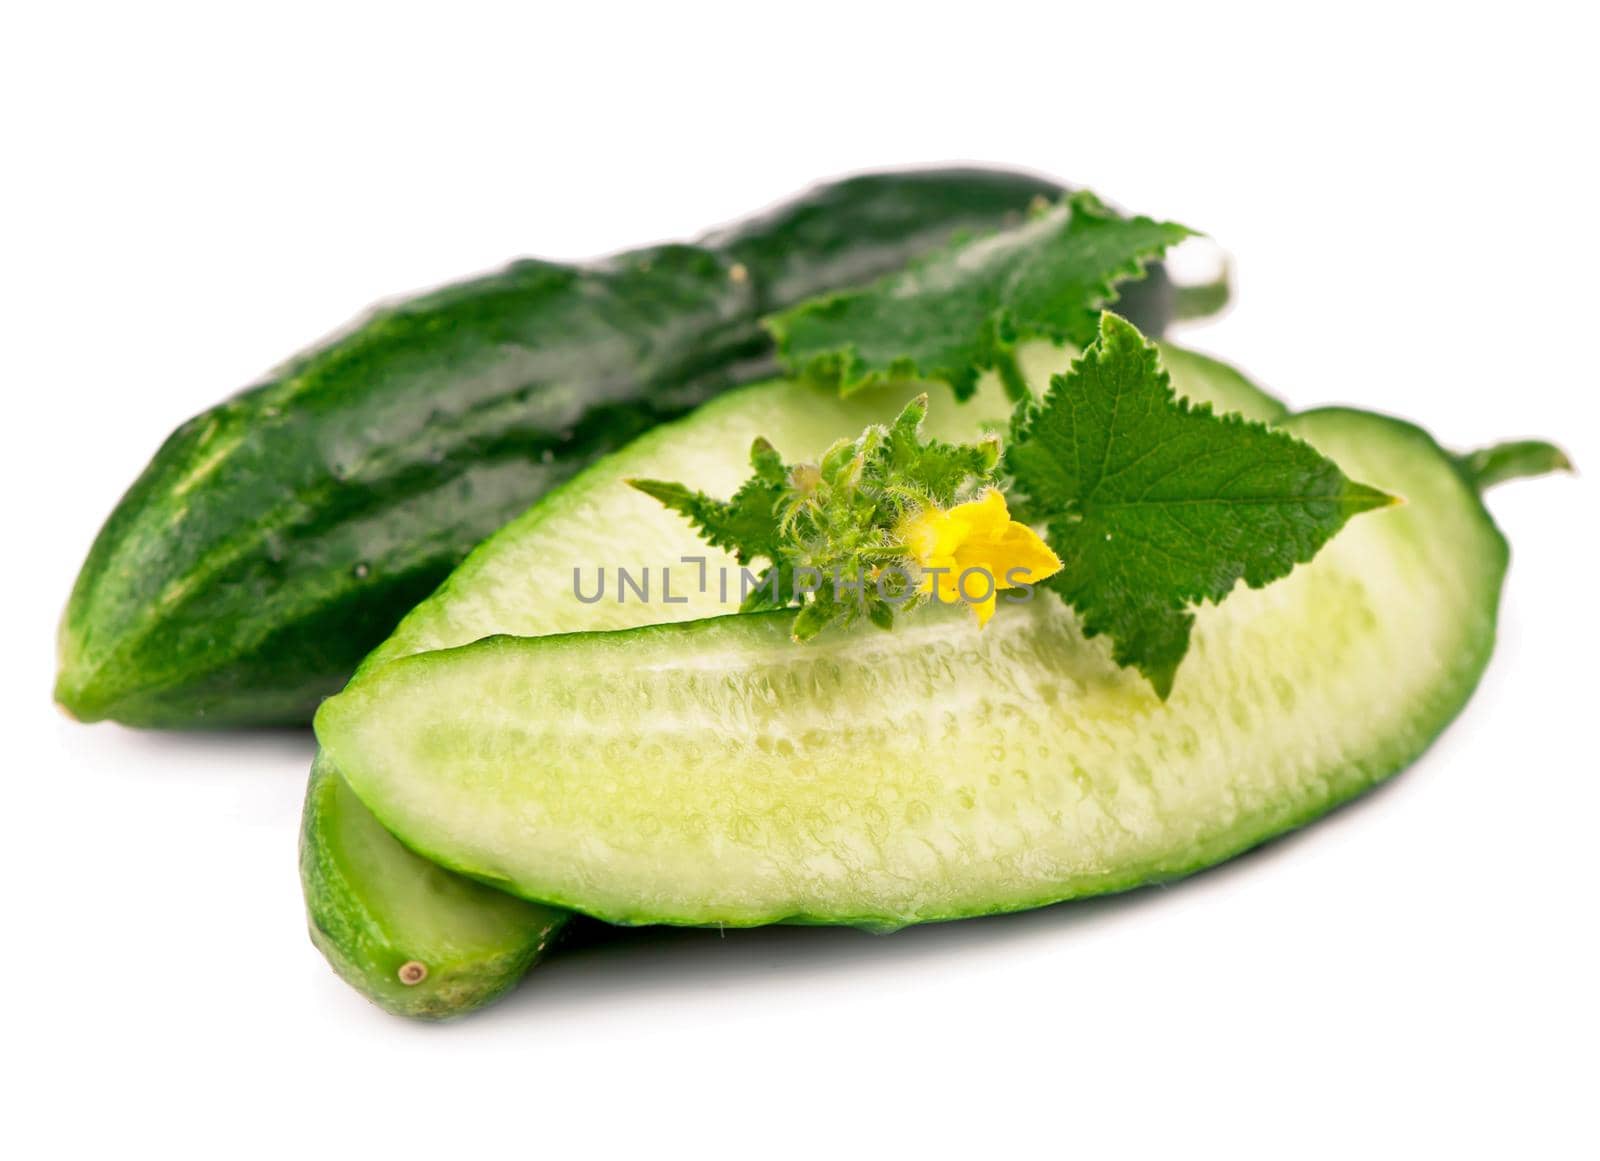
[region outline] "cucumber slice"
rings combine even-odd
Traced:
[[[652,501],[620,483],[625,477],[658,475],[729,493],[745,477],[749,442],[764,434],[793,456],[813,455],[839,436],[894,416],[912,389],[865,394],[845,401],[783,381],[744,389],[705,405],[690,419],[657,429],[583,473],[479,547],[436,594],[413,611],[362,667],[367,674],[398,658],[507,632],[528,636],[595,628],[630,628],[662,620],[700,618],[728,611],[714,585],[704,594],[689,586],[687,604],[581,603],[572,596],[572,566],[586,566],[585,591],[591,593],[593,565],[660,566],[688,553],[730,563]],[[507,909],[503,894],[441,869],[397,841],[359,804],[323,753],[314,764],[302,832],[302,878],[313,940],[347,981],[390,1011],[432,1017],[456,1015],[489,1000],[514,983],[547,944],[552,931],[547,911]],[[1284,407],[1223,363],[1166,345],[1162,351],[1178,392],[1268,422],[1283,416]],[[929,424],[947,438],[971,438],[986,424],[1002,424],[1011,410],[996,382],[985,382],[975,400],[960,406],[936,396]],[[1024,373],[1038,389],[1066,365],[1071,353],[1032,343],[1019,352]],[[410,962],[473,981],[471,987],[419,989],[399,985],[397,971]],[[479,955],[463,955],[462,929],[473,931]],[[432,883],[432,890],[392,891],[388,883]],[[437,948],[453,949],[449,969],[433,966]]]
[[[313,767],[303,819],[301,871],[307,897],[319,901],[312,909],[311,937],[340,975],[386,1009],[401,1015],[436,1018],[464,1012],[488,1002],[514,983],[567,921],[567,913],[518,899],[450,872],[407,851],[362,805],[321,755]]]
[[[1169,702],[1111,662],[1105,639],[1084,640],[1070,611],[1052,597],[1004,609],[982,633],[960,609],[923,613],[892,633],[863,630],[800,648],[787,639],[788,614],[727,617],[624,631],[496,640],[395,660],[366,673],[318,712],[318,738],[357,793],[397,835],[445,864],[513,891],[615,922],[744,926],[790,920],[881,928],[1025,908],[1188,874],[1313,819],[1409,764],[1463,706],[1490,655],[1507,548],[1456,462],[1416,427],[1359,411],[1323,410],[1284,421],[1352,473],[1409,501],[1355,523],[1289,579],[1200,611],[1193,647]],[[655,545],[671,516],[608,530],[608,535]],[[695,419],[677,437],[698,444]]]

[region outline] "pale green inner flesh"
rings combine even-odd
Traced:
[[[784,618],[733,618],[641,633],[493,643],[376,668],[324,708],[318,732],[359,795],[393,830],[446,863],[528,895],[616,921],[745,924],[788,918],[886,925],[1024,907],[1191,871],[1309,818],[1407,763],[1462,704],[1488,654],[1504,548],[1474,496],[1424,434],[1389,420],[1343,411],[1291,419],[1286,426],[1330,454],[1352,477],[1404,496],[1407,506],[1359,517],[1309,566],[1263,591],[1242,591],[1200,614],[1194,645],[1167,704],[1109,661],[1105,641],[1084,641],[1073,617],[1053,596],[1002,608],[984,633],[962,612],[920,614],[889,635],[870,631],[801,648],[786,641]],[[524,520],[559,520],[560,537],[501,535],[401,629],[390,655],[482,637],[486,625],[527,635],[575,625],[562,603],[591,628],[639,618],[639,604],[581,606],[571,595],[571,567],[607,562],[656,567],[705,550],[677,518],[621,487],[572,488]],[[742,409],[729,403],[622,457],[617,472],[655,475],[654,455],[678,478],[725,494],[742,478],[749,439],[770,433],[787,454],[810,453],[858,422],[822,398],[797,417],[791,387]],[[694,603],[647,608],[668,618],[706,615]]]
[[[738,572],[731,574],[730,604],[723,604],[715,581],[704,594],[697,591],[698,567],[678,561],[683,554],[706,554],[710,570],[733,562],[704,546],[684,524],[620,481],[626,475],[687,479],[714,491],[731,492],[748,474],[746,451],[756,434],[774,437],[795,458],[814,456],[835,439],[856,432],[867,423],[891,419],[912,389],[861,395],[849,403],[790,384],[776,383],[738,391],[699,410],[690,421],[662,428],[582,475],[482,546],[439,593],[419,607],[367,664],[367,673],[384,660],[510,631],[529,636],[588,628],[621,628],[730,611],[737,598]],[[451,965],[520,972],[513,950],[534,955],[557,921],[551,912],[474,883],[414,854],[392,836],[347,788],[323,753],[313,772],[305,844],[315,872],[307,875],[306,890],[313,921],[344,971],[365,973],[365,988],[392,1006],[439,1002]],[[1164,350],[1177,390],[1194,399],[1265,420],[1280,418],[1284,408],[1224,364],[1168,346]],[[689,596],[689,604],[580,602],[571,595],[571,566],[585,566],[585,592],[593,592],[593,566],[605,564],[613,594],[618,563],[636,575],[649,564],[659,598],[661,564],[678,565],[675,593]],[[1002,423],[1010,412],[996,382],[989,380],[972,404],[960,405],[936,388],[929,428],[948,438],[972,438],[987,423]],[[1023,366],[1038,390],[1069,361],[1066,353],[1037,343],[1022,351]],[[413,958],[430,965],[428,983],[408,990],[396,983],[396,968]]]
[[[796,456],[809,455],[870,421],[890,418],[907,392],[862,396],[849,405],[791,385],[772,385],[739,392],[696,413],[692,438],[676,424],[644,439],[579,479],[483,546],[440,594],[424,604],[377,654],[379,660],[468,641],[507,629],[530,635],[603,625],[621,628],[671,616],[699,616],[720,610],[715,587],[705,594],[690,590],[688,606],[640,603],[587,605],[571,598],[561,560],[635,563],[706,551],[690,533],[618,481],[622,475],[659,475],[731,490],[745,475],[743,452],[756,433],[776,437]],[[308,904],[325,950],[346,975],[389,1007],[446,1014],[478,1003],[521,971],[520,964],[544,945],[559,918],[546,908],[524,903],[445,870],[402,846],[355,797],[322,753],[312,776],[306,834]],[[1179,392],[1265,421],[1280,418],[1284,409],[1223,364],[1169,346],[1164,353]],[[975,406],[957,406],[941,391],[933,401],[933,427],[950,438],[969,437],[985,422],[1002,421],[1009,409],[991,381]],[[1037,344],[1022,353],[1030,380],[1039,390],[1066,362],[1066,354]],[[399,984],[395,971],[411,959],[429,964],[429,980],[414,989]],[[634,527],[655,539],[634,539]]]

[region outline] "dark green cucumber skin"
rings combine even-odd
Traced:
[[[378,308],[351,329],[294,359],[251,388],[184,424],[169,438],[105,523],[80,573],[61,627],[57,700],[76,718],[175,728],[300,724],[475,544],[589,462],[729,387],[772,375],[772,351],[758,320],[773,309],[892,271],[961,230],[998,227],[1061,187],[1023,173],[962,169],[866,175],[829,184],[701,244],[653,246],[582,267],[523,260],[502,271]],[[1158,334],[1171,311],[1171,291],[1157,270],[1123,300],[1143,330]]]

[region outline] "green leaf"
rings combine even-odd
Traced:
[[[778,563],[770,566],[761,572],[756,582],[741,602],[738,610],[745,613],[778,610],[791,606],[796,600],[796,581],[794,567],[786,563]]]
[[[779,506],[788,488],[787,472],[778,453],[767,440],[758,438],[752,446],[751,461],[756,473],[727,501],[721,501],[676,483],[645,479],[631,479],[625,482],[687,518],[707,542],[734,555],[741,565],[747,565],[758,556],[776,561],[781,540]]]
[[[1137,667],[1165,699],[1189,644],[1195,603],[1223,600],[1240,580],[1260,588],[1309,560],[1353,515],[1396,502],[1382,491],[1350,481],[1334,463],[1291,435],[1176,398],[1155,349],[1132,325],[1112,314],[1102,315],[1097,340],[1064,375],[1056,376],[1042,403],[1020,408],[1006,462],[1032,513],[1048,525],[1048,541],[1065,566],[1048,584],[1079,612],[1086,635],[1109,634],[1117,663]]]
[[[751,452],[755,473],[726,503],[679,484],[652,480],[629,480],[631,485],[688,518],[707,542],[733,553],[743,565],[760,556],[772,562],[741,602],[742,613],[799,606],[793,630],[795,640],[808,641],[830,625],[850,623],[863,617],[882,628],[893,627],[896,611],[925,599],[892,571],[909,579],[914,563],[897,531],[903,517],[931,505],[948,506],[963,494],[994,484],[1000,460],[999,440],[993,436],[965,446],[921,436],[929,401],[924,394],[909,402],[891,425],[870,425],[857,437],[837,440],[815,463],[784,464],[768,442],[759,439]]]
[[[1016,399],[1026,394],[1012,353],[1016,344],[1031,337],[1085,345],[1093,336],[1098,309],[1116,300],[1116,282],[1143,277],[1145,264],[1192,232],[1180,225],[1118,215],[1085,191],[1039,212],[1015,229],[961,241],[865,288],[817,299],[766,320],[782,359],[793,375],[835,386],[846,395],[886,380],[945,381],[961,400],[971,396],[984,369],[997,369]]]
[[[930,499],[944,508],[952,505],[958,493],[975,482],[991,479],[999,462],[1000,446],[998,438],[990,437],[973,444],[958,445],[922,436],[921,427],[927,413],[929,401],[925,393],[908,403],[883,437],[877,476],[891,486],[895,482],[914,482],[922,500]]]

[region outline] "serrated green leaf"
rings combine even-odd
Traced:
[[[928,408],[928,397],[922,394],[908,404],[883,436],[877,474],[884,480],[916,481],[920,497],[946,507],[953,503],[958,493],[974,481],[990,479],[998,464],[1000,448],[998,439],[990,437],[974,444],[956,445],[934,438],[924,438],[920,430]]]
[[[885,629],[894,625],[896,609],[927,598],[916,590],[911,571],[917,565],[899,529],[906,516],[951,505],[960,496],[993,486],[1000,461],[999,440],[993,436],[965,446],[921,436],[929,401],[924,394],[909,402],[891,425],[869,425],[857,438],[837,440],[815,463],[784,464],[767,441],[758,440],[751,454],[756,473],[725,503],[676,483],[630,479],[631,485],[688,518],[707,542],[733,553],[745,566],[759,556],[771,562],[740,603],[742,613],[800,606],[793,633],[797,640],[809,640],[828,626],[864,618]]]
[[[995,367],[1019,399],[1024,392],[1013,354],[1016,343],[1033,337],[1082,345],[1092,338],[1099,308],[1116,300],[1116,283],[1143,276],[1145,265],[1192,232],[1180,225],[1118,215],[1085,191],[1037,213],[1016,229],[963,240],[865,288],[814,300],[767,320],[782,359],[794,376],[834,385],[845,395],[882,381],[913,380],[947,382],[960,400],[971,396],[982,371]]]
[[[1128,322],[1108,313],[1100,319],[1098,339],[1064,375],[1056,376],[1042,403],[1021,409],[1005,463],[1034,514],[1048,525],[1048,542],[1064,563],[1048,584],[1079,612],[1086,635],[1109,634],[1118,664],[1137,666],[1164,699],[1188,647],[1197,602],[1223,600],[1240,580],[1260,588],[1309,560],[1353,515],[1394,503],[1393,497],[1348,479],[1334,462],[1286,433],[1176,398],[1155,348]]]
[[[751,461],[756,473],[727,501],[721,501],[676,483],[645,479],[629,479],[627,483],[689,519],[707,542],[734,555],[742,566],[759,557],[776,560],[780,541],[778,508],[787,488],[787,474],[780,456],[768,441],[758,438],[751,449]]]

